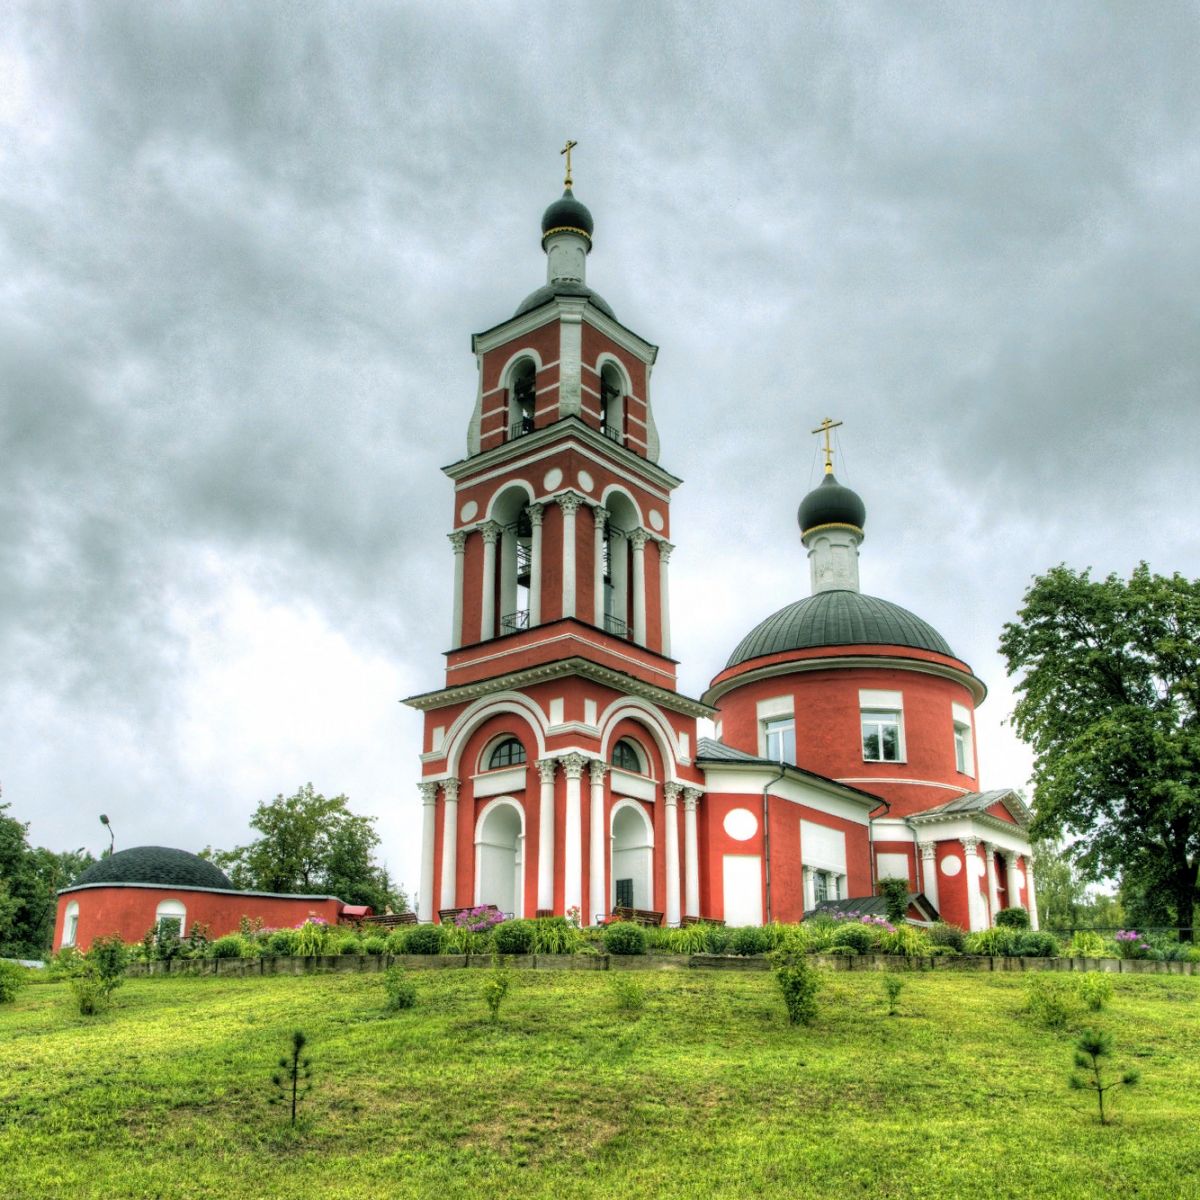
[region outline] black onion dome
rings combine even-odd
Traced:
[[[107,883],[140,883],[233,890],[233,885],[225,873],[212,863],[184,850],[154,846],[143,846],[117,852],[88,866],[70,886]]]
[[[764,620],[739,643],[726,664],[727,669],[760,657],[801,649],[874,644],[893,645],[925,650],[956,657],[945,639],[928,623],[896,604],[849,590],[826,590],[787,606]]]
[[[552,203],[544,212],[542,220],[542,228],[543,242],[551,233],[561,230],[581,231],[586,237],[590,246],[594,226],[592,217],[587,207],[576,199],[568,186],[561,198]]]
[[[803,498],[798,510],[798,520],[802,534],[821,525],[834,524],[850,525],[860,530],[864,529],[866,512],[862,499],[853,490],[838,483],[834,475],[830,473],[825,475],[820,485]]]
[[[615,320],[615,314],[607,302],[597,293],[582,283],[568,280],[557,280],[539,288],[524,299],[518,307],[513,316],[518,316],[537,308],[559,295],[579,297],[585,298],[601,312]]]

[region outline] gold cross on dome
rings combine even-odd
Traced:
[[[568,140],[560,153],[566,157],[566,165],[564,186],[568,189],[572,187],[571,162],[571,151],[578,143],[573,140]]]
[[[824,447],[825,459],[824,470],[825,474],[833,474],[833,464],[832,460],[833,452],[830,435],[831,430],[843,425],[843,421],[834,421],[827,416],[817,428],[812,431],[813,434],[824,434]]]

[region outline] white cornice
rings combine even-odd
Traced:
[[[472,350],[477,354],[482,354],[556,320],[584,320],[615,343],[648,365],[653,364],[656,359],[658,347],[648,342],[599,310],[584,297],[551,296],[542,306],[509,319],[485,331],[472,335]]]
[[[881,798],[864,794],[835,780],[819,777],[782,763],[784,774],[780,775],[780,764],[732,760],[704,759],[699,765],[706,775],[726,777],[707,784],[705,789],[710,793],[732,792],[748,794],[759,793],[770,784],[771,795],[779,795],[799,803],[811,802],[811,797],[804,794],[807,788],[854,807],[852,820],[865,823],[867,814],[883,802]],[[744,786],[734,786],[733,779],[737,780]]]
[[[604,644],[594,641],[578,632],[559,633],[551,637],[523,643],[520,647],[521,652],[561,643],[575,643],[622,660],[633,667],[651,671],[674,683],[674,673],[652,665],[639,658],[611,648]],[[516,651],[510,646],[489,655],[482,655],[465,660],[452,669],[462,669],[466,667],[508,658]],[[481,647],[491,643],[478,643]]]
[[[970,789],[928,780],[883,777],[838,777],[840,782],[851,784],[898,784],[937,788],[954,792],[960,795],[970,794]]]

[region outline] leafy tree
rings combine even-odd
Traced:
[[[388,907],[401,912],[408,906],[404,892],[393,888],[385,868],[376,867],[371,854],[379,842],[372,818],[352,814],[345,795],[328,798],[314,791],[310,783],[287,799],[281,794],[269,803],[260,803],[249,825],[263,835],[248,845],[228,851],[209,852],[213,861],[228,873],[235,887],[281,893],[328,893],[352,904],[368,904],[381,913]]]
[[[1100,581],[1061,565],[1033,581],[1016,621],[1005,626],[1000,643],[1010,674],[1020,674],[1014,725],[1035,752],[1035,836],[1076,836],[1069,852],[1085,879],[1140,878],[1167,899],[1174,924],[1190,929],[1200,891],[1200,581],[1153,575],[1143,562],[1126,582],[1114,574]]]

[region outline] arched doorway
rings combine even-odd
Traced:
[[[621,801],[614,808],[612,818],[612,839],[611,868],[612,892],[611,901],[614,906],[624,905],[649,910],[653,910],[653,832],[651,823],[643,807],[634,801]]]
[[[492,801],[481,813],[476,832],[476,875],[475,904],[493,904],[504,913],[520,918],[523,914],[524,882],[524,814],[516,800],[505,798]]]

